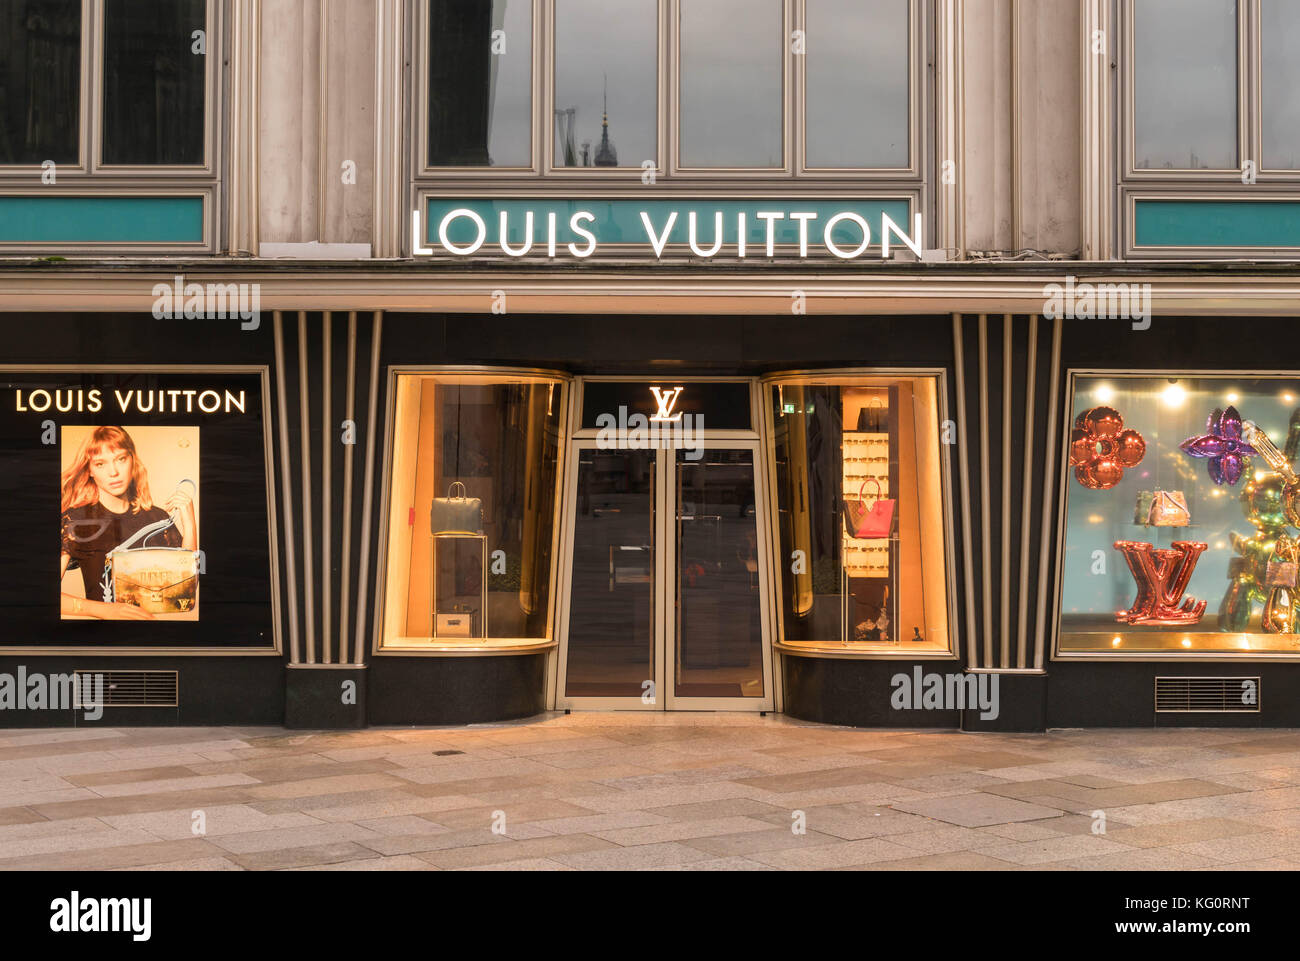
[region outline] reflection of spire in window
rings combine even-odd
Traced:
[[[616,150],[609,138],[608,124],[607,79],[603,74],[603,95],[602,128],[601,142],[595,157],[595,165],[603,167],[614,167],[618,165],[617,154]]]
[[[555,110],[558,137],[563,146],[563,152],[562,167],[572,167],[577,165],[577,159],[574,138],[574,131],[576,112],[576,107]]]

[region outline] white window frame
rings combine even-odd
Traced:
[[[1119,65],[1115,95],[1116,123],[1114,130],[1117,180],[1115,231],[1118,248],[1124,260],[1245,259],[1249,260],[1294,259],[1299,247],[1219,246],[1138,247],[1136,240],[1136,210],[1138,202],[1151,200],[1248,202],[1253,201],[1300,202],[1300,170],[1266,169],[1263,164],[1262,0],[1237,0],[1237,143],[1238,167],[1201,170],[1136,167],[1136,47],[1134,5],[1139,0],[1113,0],[1112,21],[1118,28]],[[1254,183],[1243,181],[1247,161],[1254,164]],[[1091,56],[1091,38],[1081,38]]]
[[[71,249],[120,254],[168,252],[213,253],[217,247],[222,145],[224,134],[224,52],[231,47],[226,37],[230,0],[206,0],[205,35],[204,158],[201,164],[111,165],[103,163],[104,19],[107,0],[82,0],[81,58],[79,88],[78,158],[75,164],[57,164],[55,185],[43,184],[41,164],[0,165],[0,196],[132,196],[201,197],[203,202],[203,238],[200,242],[141,244],[132,242],[24,243],[0,242],[0,252],[65,252]]]
[[[682,0],[658,0],[656,182],[677,181],[687,184],[706,180],[757,181],[788,185],[793,179],[888,185],[903,191],[925,183],[932,124],[928,122],[928,104],[933,103],[932,78],[926,74],[934,41],[933,0],[909,0],[909,164],[899,168],[810,168],[805,164],[804,56],[792,53],[792,33],[806,24],[807,0],[781,0],[784,38],[782,44],[782,166],[769,168],[687,167],[680,163],[680,17]],[[531,72],[533,80],[530,164],[522,167],[432,166],[427,163],[429,31],[428,0],[410,0],[412,70],[407,90],[414,113],[408,157],[416,187],[437,183],[478,181],[488,185],[513,180],[529,183],[585,181],[594,185],[635,181],[639,186],[643,172],[640,164],[610,168],[567,168],[554,165],[555,125],[554,53],[555,47],[555,0],[532,0]]]

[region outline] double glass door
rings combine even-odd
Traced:
[[[594,440],[575,440],[571,458],[568,593],[561,636],[557,707],[602,709],[769,710],[772,705],[768,575],[757,441],[705,441],[703,448],[655,450],[601,449]]]

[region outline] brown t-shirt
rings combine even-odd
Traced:
[[[61,515],[61,552],[71,556],[70,568],[80,568],[87,600],[104,601],[103,583],[107,554],[146,526],[169,518],[167,512],[158,507],[136,512],[114,513],[97,501],[89,505],[68,510]],[[183,544],[180,532],[173,526],[146,537],[132,547],[179,547]]]

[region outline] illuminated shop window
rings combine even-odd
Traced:
[[[509,644],[543,641],[551,637],[551,588],[560,443],[566,393],[564,381],[533,376],[398,373],[394,377],[382,647],[401,649],[463,647],[490,650]]]
[[[1088,374],[1073,374],[1067,454],[1058,652],[1140,655],[1299,653],[1297,568],[1300,557],[1300,484],[1293,467],[1300,452],[1300,378],[1161,374],[1157,376]]]
[[[943,480],[937,376],[864,376],[781,380],[766,387],[772,414],[783,644],[830,647],[862,652],[899,653],[941,653],[950,650]]]

